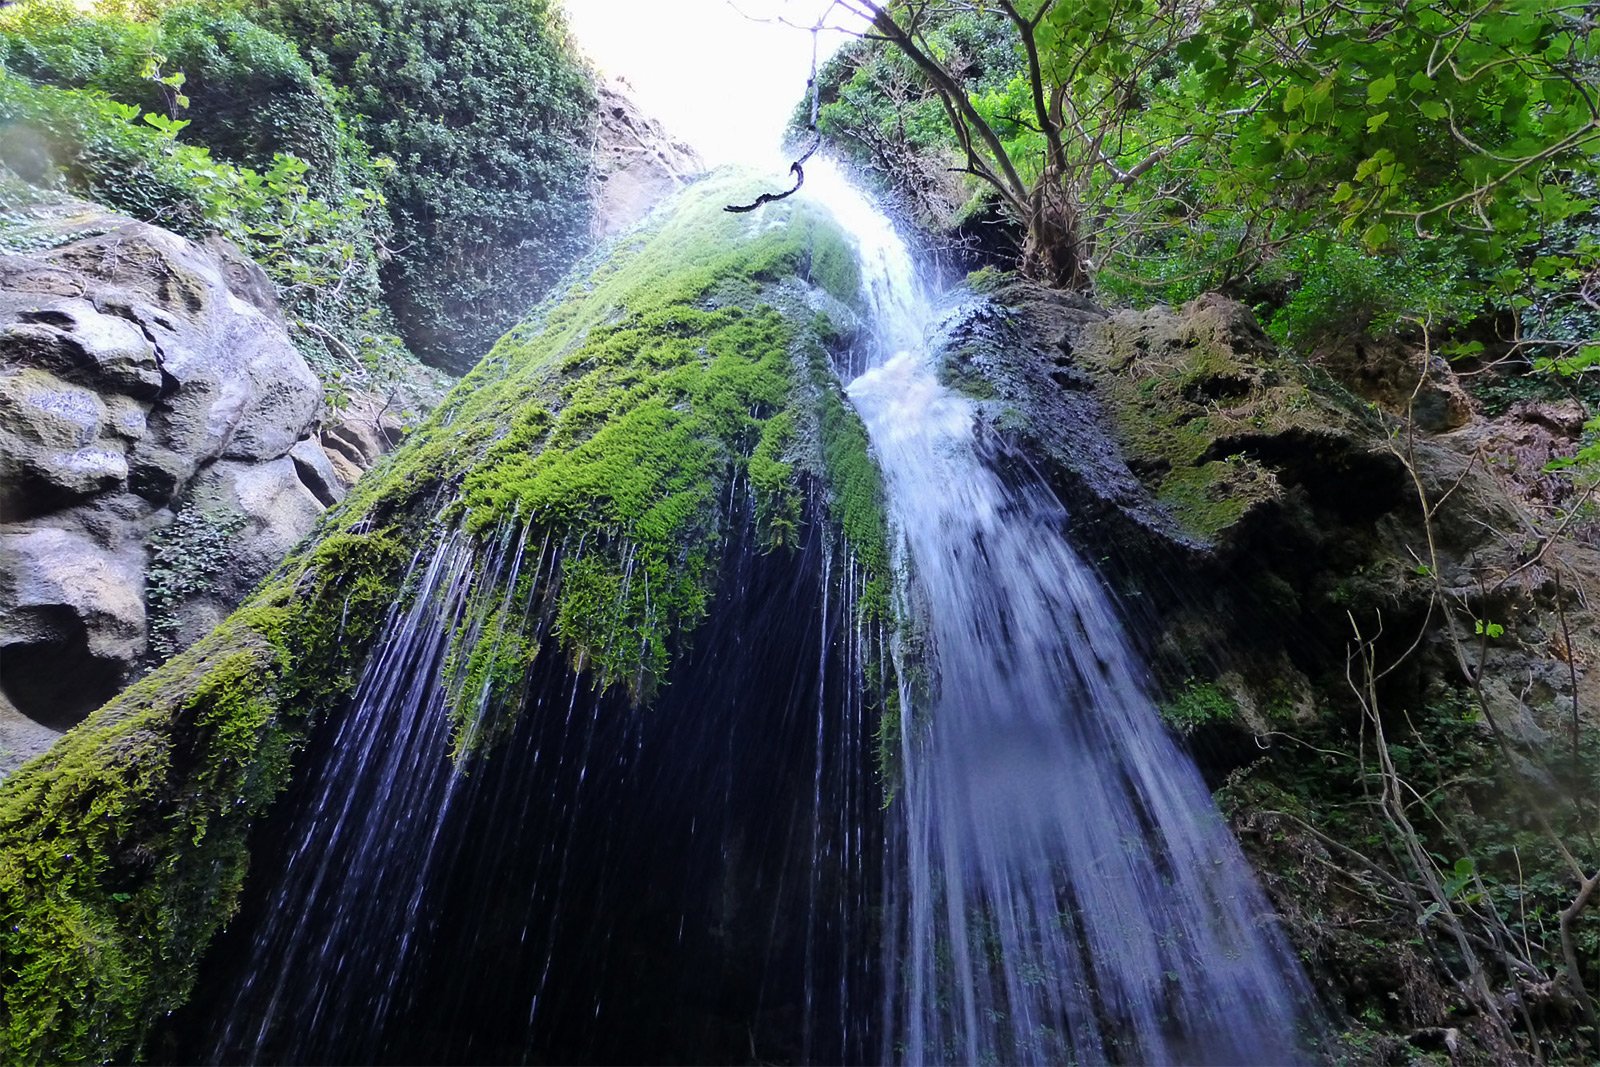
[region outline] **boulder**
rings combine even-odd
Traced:
[[[344,481],[317,441],[323,405],[319,380],[290,341],[266,275],[238,249],[217,237],[201,243],[76,202],[38,210],[24,254],[0,254],[0,583],[0,774],[36,748],[39,736],[66,728],[113,694],[136,672],[199,636],[261,578],[343,493]],[[398,437],[398,427],[374,415],[356,450],[362,469]],[[159,591],[146,570],[153,553],[162,559]]]
[[[113,552],[79,531],[39,528],[0,533],[0,572],[4,578],[4,595],[0,602],[0,686],[12,707],[46,727],[62,731],[119,691],[128,666],[144,653],[147,623],[143,598],[143,550],[135,544]]]

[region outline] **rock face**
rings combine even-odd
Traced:
[[[1571,904],[1565,868],[1529,858],[1549,840],[1527,830],[1528,811],[1542,811],[1558,834],[1580,837],[1572,798],[1593,795],[1595,717],[1600,695],[1600,622],[1582,590],[1600,587],[1600,551],[1540,519],[1573,491],[1544,465],[1573,446],[1584,422],[1576,407],[1526,402],[1495,421],[1473,415],[1447,369],[1428,379],[1420,362],[1397,349],[1386,364],[1370,348],[1303,361],[1277,349],[1241,304],[1208,296],[1181,307],[1107,313],[1084,300],[1011,279],[978,277],[987,291],[958,306],[943,335],[945,377],[985,403],[990,430],[1051,476],[1072,517],[1071,533],[1117,591],[1166,697],[1163,712],[1189,739],[1336,1019],[1351,1020],[1363,1061],[1406,1062],[1446,1027],[1462,1041],[1460,1063],[1513,1061],[1506,1030],[1415,937],[1434,914],[1388,894],[1425,881],[1392,846],[1393,827],[1372,805],[1379,723],[1395,779],[1429,799],[1413,808],[1427,850],[1467,857],[1491,892],[1556,913]],[[1526,975],[1483,964],[1505,1004],[1518,997],[1541,1027],[1575,1027],[1577,1003],[1560,978],[1561,956],[1535,939]],[[1521,897],[1523,880],[1552,890]]]
[[[598,86],[598,125],[593,168],[594,190],[593,236],[598,240],[610,237],[632,226],[652,210],[660,201],[706,171],[705,164],[692,147],[671,137],[658,122],[644,114],[632,100],[627,82],[615,78]]]
[[[214,623],[307,532],[377,452],[327,454],[318,443],[323,388],[283,330],[269,282],[254,263],[220,239],[201,244],[79,204],[39,220],[35,242],[48,250],[0,257],[0,774],[115,694],[134,670],[185,647]],[[398,428],[379,426],[378,441],[391,445]]]

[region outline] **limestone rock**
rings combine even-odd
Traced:
[[[341,481],[328,454],[316,440],[306,438],[290,449],[289,456],[295,464],[297,475],[302,483],[323,506],[330,507],[344,497],[347,485]]]
[[[651,211],[663,199],[706,171],[706,165],[692,147],[671,137],[658,122],[644,114],[631,98],[631,88],[623,79],[613,79],[598,87],[598,139],[594,158],[595,194],[592,234],[599,240],[625,231]]]
[[[0,600],[0,685],[9,703],[37,722],[55,729],[67,728],[118,691],[128,667],[144,652],[146,619],[143,598],[143,552],[136,544],[120,552],[109,551],[84,534],[62,529],[38,528],[0,534],[0,571],[5,577]]]
[[[101,398],[89,389],[67,383],[43,370],[27,370],[0,377],[0,522],[24,518],[81,500],[117,485],[128,476],[125,441],[102,437],[109,415]]]
[[[194,505],[240,516],[245,521],[229,551],[230,573],[220,575],[216,591],[225,599],[235,603],[309,532],[325,508],[302,481],[295,458],[285,456],[270,462],[257,464],[225,459],[209,466],[197,480],[193,493]]]
[[[37,213],[43,251],[0,255],[0,545],[0,683],[8,732],[37,741],[37,729],[64,729],[117,691],[146,660],[152,622],[160,621],[164,652],[198,636],[276,563],[344,490],[333,464],[316,444],[323,395],[317,378],[289,340],[265,273],[220,237],[197,243],[77,201]],[[150,619],[145,599],[147,557],[155,544],[166,544],[169,567],[214,566],[219,581],[177,583],[184,595],[162,600],[162,620]],[[210,530],[228,530],[225,560],[203,559],[157,532],[177,513],[204,506]],[[393,440],[376,418],[365,466]]]
[[[400,419],[390,411],[382,398],[369,394],[362,394],[352,398],[349,404],[337,419],[323,428],[320,439],[321,446],[340,485],[347,489],[385,453],[398,443],[405,430]]]

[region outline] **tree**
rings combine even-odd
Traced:
[[[1586,5],[1555,0],[1452,0],[1364,5],[1340,0],[1021,0],[837,0],[831,7],[852,13],[871,27],[867,34],[910,60],[944,115],[966,172],[993,189],[1026,233],[1021,268],[1034,277],[1060,287],[1083,287],[1112,260],[1227,223],[1237,236],[1228,257],[1257,261],[1292,236],[1328,228],[1382,251],[1405,229],[1426,240],[1446,234],[1471,241],[1486,260],[1529,247],[1543,228],[1589,208],[1571,176],[1593,170],[1600,131],[1594,27]],[[946,46],[947,28],[963,19],[1005,28],[1013,44],[1015,76],[1003,90],[977,93]],[[1555,275],[1585,269],[1578,257],[1542,267]]]
[[[423,360],[460,372],[470,368],[589,245],[588,169],[594,105],[589,75],[571,48],[553,3],[540,0],[252,0],[253,15],[297,44],[314,66],[342,90],[342,101],[368,145],[396,163],[383,186],[394,225],[394,255],[384,268],[384,284],[401,333]]]

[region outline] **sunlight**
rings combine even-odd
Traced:
[[[825,0],[563,0],[570,26],[582,49],[608,75],[624,74],[642,107],[674,134],[696,147],[710,164],[765,161],[775,150],[796,104],[803,98],[811,64],[812,38],[802,27],[812,25],[831,5]],[[818,37],[824,59],[850,38],[843,30],[828,30]],[[847,26],[841,11],[833,12],[829,22]]]

